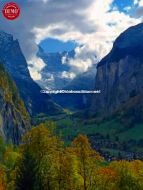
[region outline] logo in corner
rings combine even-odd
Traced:
[[[9,20],[13,20],[17,19],[20,15],[21,10],[20,9],[20,8],[17,3],[11,2],[7,3],[6,3],[3,8],[2,11],[4,17]]]

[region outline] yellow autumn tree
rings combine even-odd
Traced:
[[[60,141],[58,137],[52,134],[48,128],[49,123],[47,127],[46,124],[40,124],[39,126],[35,127],[23,137],[23,143],[20,148],[20,149],[22,156],[22,160],[25,156],[25,158],[22,163],[21,161],[19,167],[27,174],[28,169],[26,163],[30,162],[29,163],[30,170],[35,174],[32,174],[28,177],[35,181],[34,190],[37,189],[41,190],[40,189],[44,190],[50,189],[54,190],[58,186],[58,182],[57,173],[58,168],[57,164],[57,160],[59,160],[59,153],[62,152],[62,148],[63,144],[62,141]],[[26,178],[26,177],[27,176],[22,176],[23,180],[31,180]],[[24,187],[24,184],[22,180],[21,183]],[[34,163],[32,169],[31,167],[32,163]],[[35,179],[31,176],[35,175]],[[30,159],[33,160],[31,164]],[[23,167],[21,167],[21,162],[23,165]]]
[[[134,169],[134,172],[132,166],[133,162],[128,162],[130,161],[121,160],[123,161],[117,161],[113,162],[110,164],[110,168],[111,168],[117,173],[118,177],[116,181],[115,180],[116,185],[116,189],[118,190],[122,189],[123,190],[142,190],[143,186],[142,188],[141,185],[140,185],[137,173],[136,173]]]
[[[97,168],[97,163],[102,160],[102,159],[98,153],[92,149],[87,137],[83,135],[80,135],[76,138],[75,138],[72,144],[72,147],[73,151],[77,157],[79,165],[79,174],[82,176],[83,180],[83,190],[85,190],[92,189],[93,185],[95,182],[95,171]]]

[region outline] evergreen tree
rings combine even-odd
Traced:
[[[36,174],[36,168],[37,166],[35,161],[33,157],[29,151],[27,150],[23,152],[22,157],[18,164],[16,179],[15,185],[15,187],[16,185],[15,190],[35,190]]]

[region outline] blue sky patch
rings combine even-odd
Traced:
[[[132,6],[133,4],[133,0],[114,0],[113,5],[117,6],[121,12],[122,11],[123,11],[125,7]]]
[[[64,42],[56,39],[50,38],[43,40],[40,44],[40,45],[46,52],[53,53],[59,52],[68,51],[68,52],[76,48],[78,44],[74,41],[70,41]]]

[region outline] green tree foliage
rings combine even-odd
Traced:
[[[0,64],[0,90],[3,91],[4,95],[5,101],[10,104],[14,104],[17,110],[18,110],[25,121],[28,119],[29,120],[30,118],[27,112],[24,104],[17,90],[17,88],[15,84],[11,79],[7,72],[6,73],[5,69],[1,63]]]
[[[94,173],[94,167],[101,159],[98,153],[95,152],[91,147],[88,141],[87,137],[81,135],[74,140],[71,147],[64,147],[64,144],[57,136],[53,135],[53,130],[54,126],[49,129],[44,126],[50,124],[44,124],[46,125],[41,124],[41,125],[33,129],[23,137],[23,144],[20,148],[23,153],[25,149],[28,149],[33,158],[36,165],[33,169],[30,168],[31,171],[36,170],[34,179],[35,178],[36,180],[34,185],[34,189],[41,190],[39,189],[46,190],[64,190],[82,189],[86,190],[90,188],[94,180],[92,176]],[[19,170],[21,170],[21,173],[24,173],[21,167],[21,163],[19,163]],[[22,154],[22,158],[26,156]],[[26,164],[25,168],[29,166]],[[51,125],[52,127],[52,122]]]
[[[34,160],[36,164],[35,168],[32,170],[36,169],[35,176],[36,181],[35,186],[35,190],[46,189],[54,189],[54,186],[57,186],[56,182],[59,181],[55,178],[57,178],[58,172],[58,164],[60,153],[61,152],[62,152],[63,147],[63,143],[55,136],[50,133],[49,129],[42,124],[38,127],[34,128],[28,133],[24,136],[23,140],[23,144],[20,148],[24,153],[26,148],[27,149],[28,149]],[[24,156],[22,152],[22,157]]]
[[[16,148],[11,145],[3,145],[0,149],[1,153],[0,176],[0,190],[143,190],[143,162],[138,160],[132,161],[131,162],[122,160],[123,161],[106,162],[96,151],[92,149],[87,137],[83,135],[80,135],[74,139],[70,146],[65,146],[63,142],[59,137],[55,135],[55,124],[51,122],[47,123],[38,125],[40,126],[35,127],[24,136],[22,144],[17,148]]]
[[[35,188],[35,184],[36,180],[35,175],[37,171],[36,170],[37,166],[36,165],[35,159],[34,161],[33,157],[29,151],[30,150],[24,150],[22,154],[22,156],[19,161],[19,165],[16,172],[16,179],[15,190],[34,190]]]

